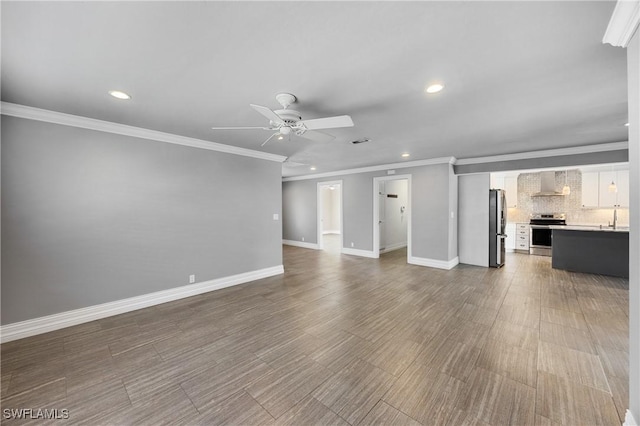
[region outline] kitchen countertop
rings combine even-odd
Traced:
[[[618,232],[629,233],[629,226],[619,226],[615,229],[608,227],[604,226],[582,225],[549,225],[549,228],[553,230],[555,229],[559,230],[578,231],[586,231],[609,232]]]

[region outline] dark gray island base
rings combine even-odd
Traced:
[[[629,274],[629,232],[597,230],[553,229],[552,239],[552,267],[558,269],[628,278]]]

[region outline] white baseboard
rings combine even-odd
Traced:
[[[623,426],[638,426],[638,424],[634,418],[630,410],[627,409],[626,412],[625,419],[625,423],[624,421]]]
[[[373,251],[365,250],[350,248],[342,248],[341,251],[342,254],[352,255],[357,256],[371,258],[379,258],[379,255],[377,255]]]
[[[283,265],[276,266],[183,286],[102,304],[46,316],[15,323],[0,326],[0,342],[3,343],[64,328],[127,312],[184,298],[252,281],[284,273]]]
[[[283,240],[282,242],[283,244],[298,247],[317,250],[319,249],[319,245],[316,243],[303,242],[299,241],[289,240]]]
[[[322,235],[333,234],[340,235],[340,230],[328,230],[321,232],[324,234]]]
[[[515,249],[507,248],[506,247],[505,252],[509,253],[513,253],[517,251]]]
[[[380,250],[380,253],[385,253],[389,252],[403,248],[407,247],[407,243],[405,242],[401,242],[403,243],[398,243],[390,245],[387,245],[384,250]]]
[[[414,257],[413,256],[409,258],[408,263],[416,265],[449,270],[459,264],[459,258],[457,257],[448,261],[439,260],[426,258]]]

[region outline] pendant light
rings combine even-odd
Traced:
[[[567,182],[567,172],[565,169],[565,184],[562,189],[562,194],[566,196],[566,195],[570,195],[571,189],[570,191],[570,187]]]
[[[612,180],[608,187],[608,191],[611,193],[617,193],[618,191],[617,186],[613,178],[614,169],[613,171],[613,164],[612,167]]]

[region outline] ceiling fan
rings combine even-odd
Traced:
[[[301,115],[298,111],[288,108],[291,104],[296,102],[296,96],[286,93],[280,93],[275,97],[278,102],[283,108],[275,111],[263,106],[251,104],[249,106],[269,120],[269,127],[211,127],[215,130],[250,130],[259,129],[268,130],[274,132],[270,137],[261,144],[262,147],[273,138],[276,137],[281,141],[286,136],[293,134],[317,142],[328,142],[336,138],[332,135],[319,130],[323,129],[349,127],[355,126],[350,116],[346,115],[315,119],[307,120],[302,120]]]

